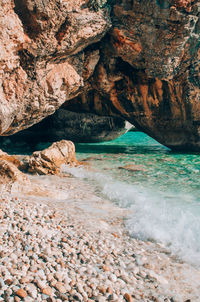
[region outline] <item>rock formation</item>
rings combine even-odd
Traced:
[[[1,150],[0,151],[0,184],[6,184],[17,182],[21,183],[28,181],[28,177],[20,171],[36,174],[42,175],[53,174],[59,174],[60,170],[62,164],[71,165],[77,165],[78,163],[75,153],[75,145],[70,141],[62,140],[54,143],[51,146],[41,151],[36,151],[30,156],[17,156],[9,155]]]
[[[199,34],[200,24],[199,17],[200,5],[198,0],[124,0],[108,1],[92,0],[46,1],[45,6],[42,0],[2,0],[0,6],[0,64],[1,68],[0,81],[0,135],[9,135],[31,126],[51,114],[59,107],[78,112],[90,112],[102,115],[118,116],[127,120],[162,143],[172,148],[177,149],[200,150],[200,102],[199,93],[200,89],[199,72]]]
[[[21,183],[28,182],[28,180],[27,176],[20,171],[14,164],[8,161],[4,160],[0,160],[0,185],[2,185],[2,184],[7,186],[8,185],[17,182]]]
[[[17,167],[19,167],[21,165],[20,161],[16,156],[7,154],[8,153],[4,152],[0,149],[0,160],[3,161],[11,162],[13,164]]]
[[[19,132],[9,137],[10,144],[17,142],[26,142],[30,146],[31,144],[34,148],[37,143],[44,142],[52,142],[58,141],[63,139],[70,140],[74,142],[85,142],[89,143],[106,141],[114,139],[120,136],[129,130],[132,126],[127,122],[121,118],[115,117],[98,116],[94,114],[88,113],[80,113],[72,112],[62,109],[58,109],[54,114],[49,116],[40,122],[25,130]],[[0,143],[8,139],[5,137],[0,137]]]
[[[74,144],[70,141],[67,141],[63,140],[61,141],[53,143],[50,147],[49,147],[41,151],[37,151],[33,153],[31,157],[29,158],[27,164],[29,174],[30,173],[42,175],[53,174],[57,174],[60,172],[60,168],[62,164],[66,164],[75,165],[79,162],[76,159],[75,152],[75,148]]]
[[[0,149],[0,190],[1,194],[12,193],[30,194],[36,196],[43,194],[44,196],[48,196],[49,192],[48,190],[43,190],[37,185],[32,183],[29,176],[22,172],[27,172],[33,174],[46,175],[50,174],[51,175],[60,174],[60,169],[63,164],[72,166],[76,165],[83,164],[78,162],[75,155],[75,148],[74,144],[70,141],[62,140],[54,143],[49,147],[41,151],[32,152],[34,153],[30,156],[16,155],[9,155],[5,152]],[[50,194],[52,197],[52,192]]]
[[[45,4],[40,0],[2,0],[0,6],[0,65],[1,69],[0,80],[0,97],[1,101],[0,110],[0,133],[3,135],[8,135],[28,127],[38,122],[45,117],[51,114],[67,100],[72,98],[79,94],[80,88],[84,86],[84,79],[89,78],[92,73],[99,59],[99,49],[88,52],[84,50],[87,46],[100,40],[111,26],[110,19],[104,10],[95,11],[88,8],[85,1],[77,0],[79,1],[46,1]]]
[[[102,43],[101,58],[90,81],[91,89],[85,91],[75,99],[65,103],[64,107],[73,110],[81,110],[92,111],[98,114],[107,114],[121,116],[163,144],[171,148],[177,149],[200,150],[200,144],[199,128],[200,122],[200,110],[199,51],[198,44],[200,23],[199,18],[199,1],[117,1],[113,8],[112,19],[113,27]]]
[[[5,152],[3,152],[0,148],[0,190],[1,194],[5,193],[5,192],[13,190],[14,186],[16,188],[20,187],[25,184],[29,186],[30,182],[27,176],[18,169],[21,165],[21,163],[17,156],[9,155]]]

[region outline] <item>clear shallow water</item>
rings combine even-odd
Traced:
[[[76,147],[78,160],[89,159],[91,169],[75,168],[69,170],[75,176],[84,180],[94,187],[98,195],[109,199],[121,207],[125,207],[129,209],[129,214],[126,221],[127,228],[132,236],[145,240],[151,240],[162,243],[170,248],[173,254],[177,255],[184,260],[200,267],[200,157],[197,153],[188,154],[178,153],[174,153],[146,135],[139,132],[130,132],[115,140],[110,142],[94,144],[78,144]],[[1,144],[0,148],[7,152],[11,153],[31,154],[34,150],[43,149],[52,144],[50,143],[42,143],[32,147],[30,144],[20,143],[12,144],[9,140]],[[137,166],[137,171],[129,171],[119,168],[129,164]],[[68,173],[69,168],[65,168]]]
[[[161,145],[143,133],[137,132],[130,132],[113,141],[104,143],[92,144],[78,144],[76,147],[78,160],[88,158],[92,168],[88,170],[81,168],[69,169],[74,176],[84,179],[95,187],[98,194],[111,200],[120,206],[128,208],[130,213],[127,218],[126,225],[131,235],[139,239],[156,241],[162,243],[170,248],[173,254],[177,255],[182,259],[195,265],[200,266],[200,160],[199,154],[188,154],[174,153]],[[119,168],[129,164],[136,165],[138,171],[129,171]]]

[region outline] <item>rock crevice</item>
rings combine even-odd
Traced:
[[[0,64],[1,68],[0,79],[0,135],[9,135],[29,127],[55,112],[61,106],[72,111],[96,113],[102,115],[118,116],[124,118],[156,139],[163,144],[175,149],[200,150],[200,122],[199,39],[200,26],[199,15],[199,1],[170,0],[166,1],[151,0],[147,1],[130,0],[103,1],[97,0],[90,3],[84,0],[56,1],[48,1],[44,4],[42,0],[28,0],[18,1],[5,0],[1,2],[0,19]]]

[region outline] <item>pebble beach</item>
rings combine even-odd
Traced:
[[[93,301],[111,301],[120,302],[124,301],[184,302],[200,302],[200,273],[198,269],[171,256],[167,248],[153,242],[144,242],[130,237],[124,225],[126,217],[126,210],[121,209],[111,203],[96,196],[92,189],[82,182],[72,177],[45,176],[45,177],[32,176],[30,177],[31,186],[13,187],[10,194],[2,190],[0,208],[0,301],[12,302],[24,301],[28,302]]]

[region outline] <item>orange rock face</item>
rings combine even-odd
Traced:
[[[0,135],[9,135],[31,126],[51,114],[67,100],[76,96],[79,92],[80,88],[84,86],[84,77],[89,77],[99,59],[98,50],[87,52],[83,51],[88,45],[98,42],[105,34],[111,25],[109,17],[102,9],[96,12],[87,8],[87,1],[81,0],[76,1],[72,0],[66,1],[47,1],[44,6],[43,1],[37,0],[8,0],[0,2],[0,97],[1,101],[0,108]],[[86,75],[85,63],[87,62],[88,70]]]
[[[85,91],[76,98],[65,103],[63,107],[72,110],[79,110],[92,111],[98,114],[108,114],[112,116],[121,116],[163,144],[173,149],[200,150],[200,75],[199,68],[200,54],[198,42],[200,29],[200,23],[198,17],[198,1],[183,1],[167,1],[163,0],[157,1],[135,1],[131,3],[127,1],[116,1],[112,13],[113,27],[104,41],[102,55],[90,83],[91,91]]]
[[[0,110],[0,135],[9,135],[31,126],[51,114],[60,107],[80,112],[90,112],[102,115],[118,116],[127,120],[165,145],[175,149],[200,150],[200,84],[199,63],[200,59],[199,42],[200,23],[199,18],[199,0],[158,0],[110,1],[102,7],[94,10],[86,0],[48,1],[44,4],[39,0],[8,0],[1,2],[0,7]]]

